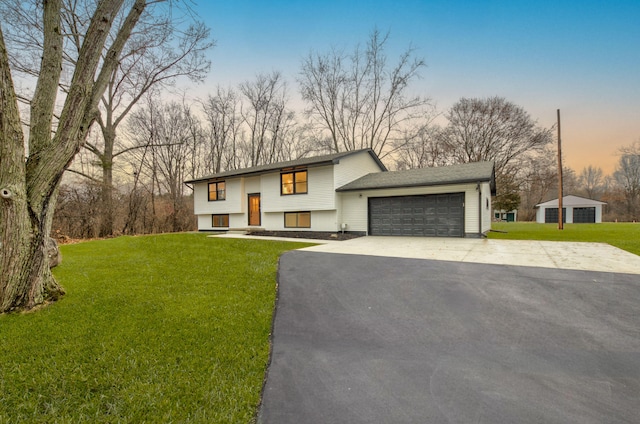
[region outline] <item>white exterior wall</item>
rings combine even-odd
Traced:
[[[244,228],[248,226],[248,194],[257,193],[261,195],[261,227],[270,230],[284,230],[284,212],[307,211],[312,211],[311,228],[299,230],[324,231],[337,231],[338,227],[337,210],[337,197],[335,192],[334,165],[307,168],[308,185],[306,194],[287,195],[281,196],[280,172],[276,171],[258,176],[245,178],[241,177],[226,179],[226,200],[208,202],[208,182],[194,184],[194,203],[195,213],[198,217],[198,230],[209,230],[222,229],[212,227],[212,214],[229,214],[229,228]]]
[[[263,213],[290,211],[336,210],[335,197],[335,192],[333,178],[333,165],[328,166],[316,167],[307,168],[307,173],[308,185],[306,194],[281,195],[280,176],[280,172],[269,173],[262,176],[262,183],[261,204]]]
[[[487,181],[487,183],[482,183],[481,186],[482,197],[483,199],[481,203],[482,213],[482,233],[484,234],[488,232],[491,228],[492,218],[492,211],[491,192],[490,185]]]
[[[243,197],[245,205],[247,200],[246,197],[247,194],[259,193],[261,192],[262,180],[260,176],[256,176],[254,177],[242,178],[244,186],[243,191],[244,189],[245,196]]]
[[[573,208],[595,207],[595,223],[602,223],[602,205],[585,204],[580,206],[576,205],[570,206],[563,206],[564,211],[563,211],[566,215],[566,223],[573,223]],[[536,223],[545,223],[546,208],[557,209],[558,205],[554,206],[541,206],[537,208],[536,215]]]
[[[539,223],[544,223],[545,221],[545,208],[543,207],[538,207],[536,213],[536,222]]]
[[[335,231],[341,230],[341,224],[350,221],[359,221],[363,217],[355,217],[351,210],[346,210],[343,201],[343,195],[335,191],[338,188],[367,174],[382,171],[379,165],[370,154],[365,152],[365,153],[351,155],[340,159],[339,163],[334,168],[334,193],[337,212],[337,224]],[[367,213],[365,209],[364,219],[366,228]],[[362,231],[360,230],[351,230],[347,227],[347,231]]]
[[[240,178],[225,180],[226,199],[217,201],[208,201],[208,182],[198,183],[194,184],[194,212],[196,215],[209,214],[223,214],[240,213],[244,211],[243,205],[246,201],[242,195],[242,191],[243,184]]]
[[[336,196],[334,186],[334,169],[333,165],[317,167],[311,167],[307,169],[307,175],[308,185],[306,194],[280,195],[280,173],[267,174],[262,177],[263,192],[261,197],[262,215],[262,227],[269,230],[280,231],[292,230],[299,231],[337,231],[337,213]],[[284,212],[297,212],[300,211],[311,211],[311,228],[284,228]]]
[[[465,206],[464,210],[465,228],[465,234],[479,234],[479,197],[475,182],[472,184],[466,184],[425,187],[398,188],[347,192],[341,193],[342,201],[342,212],[341,221],[347,224],[346,231],[363,232],[368,232],[368,197],[383,197],[454,193],[465,192]],[[489,183],[482,183],[482,232],[489,231],[491,224],[491,197]],[[487,198],[489,202],[489,208],[485,207]]]
[[[378,172],[382,172],[378,164],[369,153],[364,152],[359,154],[354,154],[340,159],[338,164],[335,165],[334,170],[334,190],[361,177],[370,173]]]
[[[262,227],[269,230],[276,231],[320,231],[335,232],[337,227],[337,210],[319,210],[317,211],[311,211],[311,228],[286,228],[284,225],[284,212],[275,212],[263,213]]]
[[[197,215],[197,219],[198,229],[201,230],[213,230],[212,223],[212,218],[210,214],[206,215]]]

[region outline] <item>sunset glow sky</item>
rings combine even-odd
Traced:
[[[600,166],[607,174],[612,172],[617,161],[617,149],[640,138],[640,0],[580,1],[555,0],[453,1],[409,0],[387,1],[332,0],[316,1],[288,0],[272,1],[246,0],[212,1],[197,0],[194,9],[211,28],[218,46],[211,52],[212,68],[205,87],[191,88],[199,94],[211,92],[216,85],[234,86],[260,73],[280,71],[287,80],[292,101],[299,99],[296,80],[302,59],[311,51],[326,52],[333,46],[350,52],[357,43],[364,44],[374,26],[390,35],[387,53],[391,63],[410,45],[427,63],[420,80],[411,86],[412,92],[431,98],[442,113],[462,97],[504,97],[522,107],[544,127],[556,123],[556,110],[561,109],[562,139],[565,164],[578,172],[586,165]]]

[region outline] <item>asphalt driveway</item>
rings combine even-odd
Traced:
[[[259,423],[600,423],[639,423],[640,411],[640,279],[638,275],[587,271],[303,251],[290,251],[281,257],[279,269],[279,297],[274,323],[272,355],[259,415]]]

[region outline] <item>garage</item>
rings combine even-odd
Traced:
[[[596,200],[584,198],[572,195],[563,196],[562,206],[563,204],[563,221],[567,223],[602,223],[603,208],[607,203]],[[559,203],[557,198],[549,201],[536,205],[536,222],[541,223],[558,223],[558,209]]]
[[[369,234],[383,236],[418,236],[441,237],[464,237],[464,193],[451,193],[447,194],[439,194],[387,197],[369,197]]]
[[[545,211],[545,223],[558,223],[558,209],[557,207],[555,208],[546,208]],[[563,208],[563,223],[567,223],[567,219],[566,208]]]
[[[595,207],[582,207],[578,208],[573,208],[573,223],[595,223],[596,215],[596,211]]]

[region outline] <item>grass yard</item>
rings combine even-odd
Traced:
[[[527,222],[500,222],[491,224],[493,230],[504,231],[508,233],[490,232],[488,236],[491,239],[547,240],[556,241],[599,242],[607,243],[640,256],[640,223],[612,223],[590,224],[564,224],[564,230],[559,230],[557,224],[543,224]]]
[[[68,292],[61,301],[34,313],[0,315],[0,423],[76,423],[80,422],[123,423],[246,423],[254,420],[269,354],[269,336],[276,291],[277,259],[282,252],[304,246],[300,243],[207,238],[204,234],[173,234],[141,237],[126,237],[62,246],[63,263],[53,272]]]

